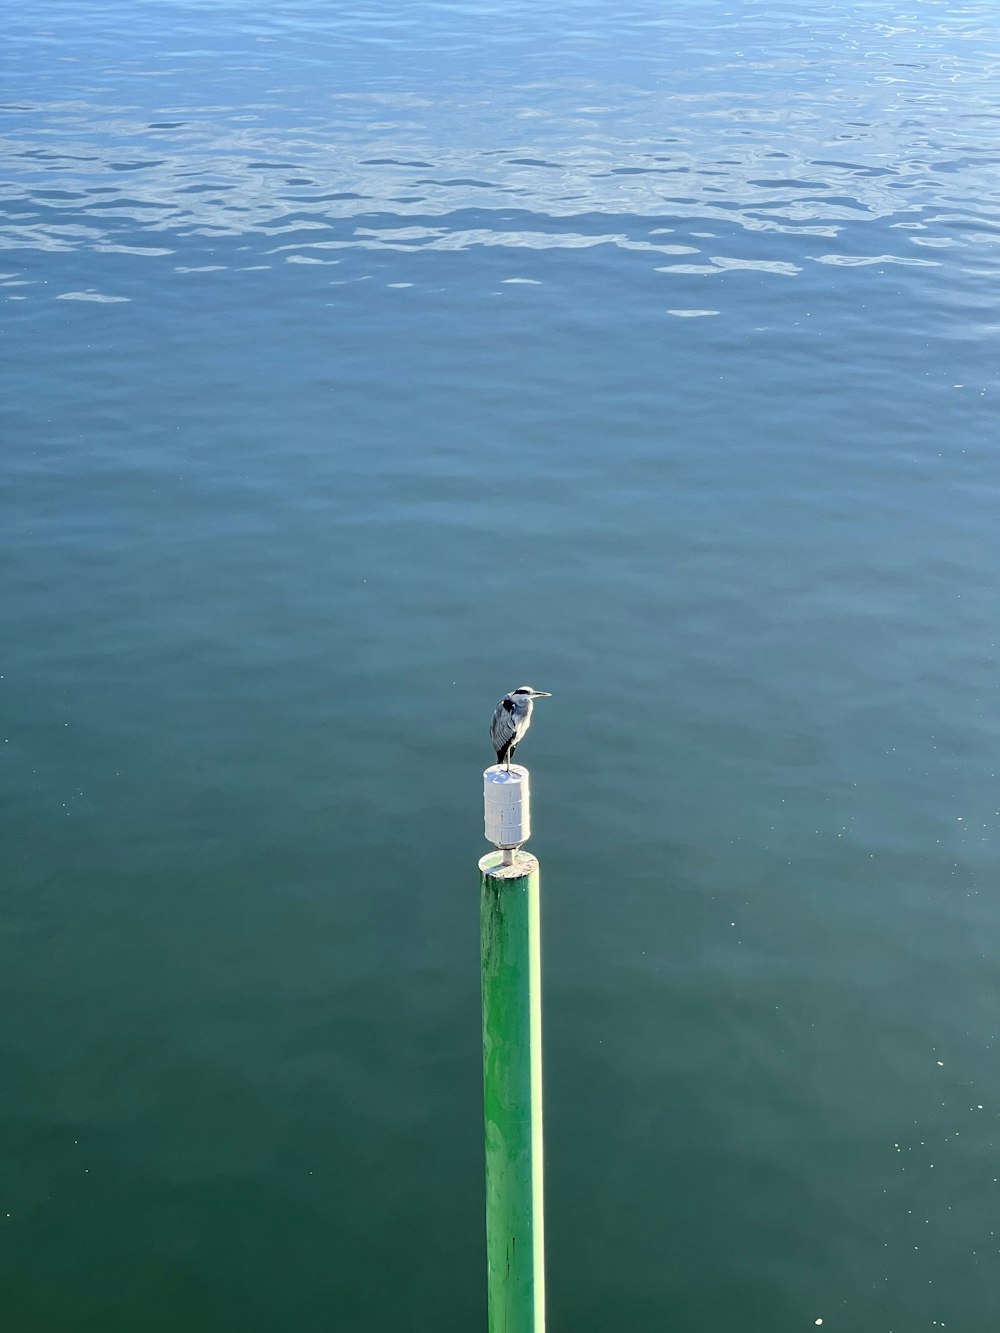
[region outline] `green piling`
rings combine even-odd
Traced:
[[[489,1333],[545,1333],[539,897],[539,867],[536,857],[518,850],[490,853],[479,861],[481,888],[481,944]]]

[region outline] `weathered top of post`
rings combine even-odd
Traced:
[[[506,880],[516,880],[536,872],[539,867],[539,862],[532,854],[520,849],[511,851],[495,851],[485,854],[480,860],[478,864],[481,873],[495,879]],[[510,860],[505,859],[510,856]]]

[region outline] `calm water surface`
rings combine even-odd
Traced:
[[[461,1333],[485,1327],[476,878],[487,718],[498,694],[525,679],[553,692],[528,742],[544,893],[550,1307],[552,1329],[858,1333],[987,1332],[1000,1323],[998,776],[1000,17],[992,0],[733,0],[460,4],[43,3],[6,12],[0,116],[0,329],[6,390],[0,454],[0,832],[4,869],[0,914],[0,1323],[10,1333],[202,1333],[390,1329]]]

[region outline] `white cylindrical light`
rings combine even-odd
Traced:
[[[484,773],[485,834],[487,840],[502,850],[519,847],[530,837],[530,805],[529,772],[524,766],[511,764],[509,770],[505,766],[497,765],[487,768]]]

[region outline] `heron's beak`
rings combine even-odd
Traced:
[[[552,697],[550,692],[539,691],[535,690],[532,694],[533,699],[545,697]]]

